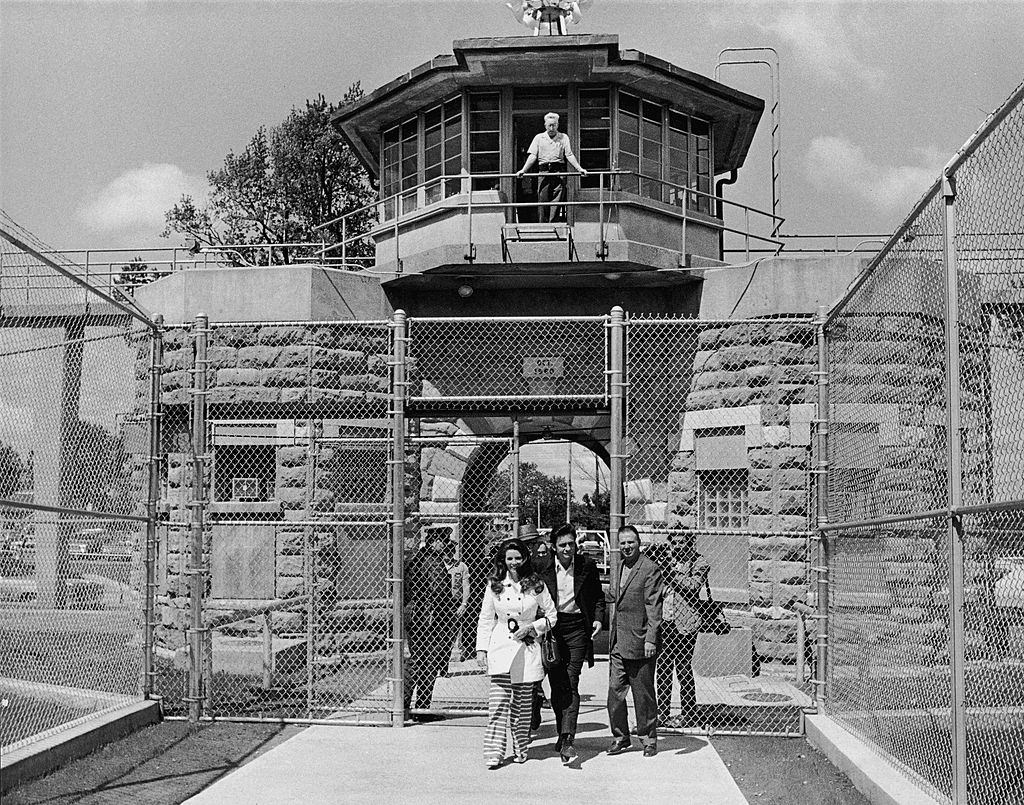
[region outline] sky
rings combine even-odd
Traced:
[[[49,246],[68,249],[179,245],[181,239],[161,240],[163,213],[182,193],[203,194],[206,172],[220,165],[226,153],[241,150],[259,125],[273,125],[317,93],[336,100],[357,80],[367,92],[437,55],[451,53],[454,38],[524,35],[501,0],[450,2],[76,2],[57,3],[2,1],[0,12],[0,207]],[[781,210],[788,233],[890,233],[948,159],[1023,78],[1024,3],[937,3],[619,2],[596,0],[573,33],[617,33],[621,48],[639,50],[712,77],[718,53],[724,47],[771,46],[779,51],[781,98]],[[730,198],[764,208],[770,207],[769,146],[765,119]],[[723,67],[722,81],[766,99],[769,71],[758,67]]]

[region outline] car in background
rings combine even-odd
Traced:
[[[993,588],[995,605],[998,607],[1018,609],[1024,610],[1024,556],[1007,556],[995,559],[993,564],[998,576]]]
[[[609,579],[610,545],[607,531],[587,529],[577,529],[577,547],[578,551],[592,558],[597,566],[602,583],[607,583]]]

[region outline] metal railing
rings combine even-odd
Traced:
[[[474,200],[474,193],[500,191],[502,180],[550,177],[573,178],[581,175],[571,172],[530,173],[463,173],[436,177],[400,191],[321,224],[317,230],[341,224],[342,233],[339,241],[323,249],[322,256],[341,250],[342,263],[346,263],[349,245],[363,240],[371,235],[365,231],[350,236],[348,221],[372,211],[377,215],[378,228],[372,232],[391,232],[397,273],[401,272],[402,254],[400,244],[402,228],[428,215],[453,209],[466,211],[465,259],[471,263],[475,258],[473,215],[482,211],[503,211],[507,220],[515,217],[517,211],[547,207],[565,208],[568,219],[579,208],[596,209],[599,241],[594,257],[603,260],[608,255],[607,216],[609,211],[620,206],[651,205],[660,215],[680,221],[679,253],[686,255],[687,223],[695,222],[713,229],[742,236],[749,259],[752,241],[770,244],[776,253],[784,247],[782,241],[771,235],[756,234],[752,224],[761,219],[767,219],[769,231],[776,232],[784,220],[774,214],[697,189],[635,171],[588,171],[588,177],[597,177],[597,188],[579,188],[574,185],[572,196],[553,205],[549,202],[485,201]],[[745,226],[736,229],[710,214],[694,217],[689,208],[693,198],[707,200],[709,209],[717,210],[724,206],[742,211]],[[663,190],[655,198],[640,192],[621,191],[624,180],[634,179],[640,188],[646,183],[659,185]],[[578,200],[579,193],[596,190],[597,199]],[[460,182],[459,193],[447,193],[446,183]],[[684,204],[671,204],[662,199],[674,193]],[[481,182],[493,183],[493,187],[483,190],[473,186]],[[412,209],[400,212],[405,202],[411,199],[415,205]],[[437,186],[438,196],[428,198],[427,190]]]

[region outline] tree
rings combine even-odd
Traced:
[[[129,263],[123,264],[120,268],[120,273],[115,280],[117,284],[122,286],[130,290],[136,287],[152,282],[158,278],[157,272],[150,270],[147,263],[140,257],[136,256]]]
[[[122,440],[98,424],[80,420],[74,426],[66,459],[68,463],[67,470],[68,488],[64,490],[65,504],[71,508],[101,512],[133,513],[136,495],[132,488],[131,467]]]
[[[194,239],[199,246],[231,247],[221,253],[225,259],[237,265],[259,265],[277,261],[287,263],[316,254],[317,248],[282,245],[295,242],[340,243],[343,234],[340,222],[317,231],[316,227],[371,203],[375,198],[368,175],[331,122],[332,115],[340,108],[359,99],[363,93],[358,81],[350,87],[340,103],[328,103],[322,95],[306,103],[304,109],[293,108],[285,120],[269,130],[261,126],[240,154],[228,153],[221,168],[208,172],[209,202],[204,206],[187,194],[167,212],[163,238],[178,233]],[[368,230],[373,220],[373,207],[349,219],[345,233],[348,238]],[[360,240],[349,245],[349,254],[360,257],[370,254],[370,245]],[[264,248],[255,248],[251,244],[283,244]]]
[[[25,466],[19,455],[14,448],[6,444],[0,444],[0,498],[9,499],[15,493],[19,491],[23,480]]]

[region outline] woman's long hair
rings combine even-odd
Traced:
[[[505,556],[508,549],[516,549],[524,559],[519,568],[519,578],[521,589],[538,593],[544,591],[545,585],[535,572],[532,564],[531,555],[525,543],[521,540],[513,538],[500,543],[492,560],[491,572],[488,577],[489,586],[496,595],[502,593],[504,580],[507,575],[507,567],[505,563]]]

